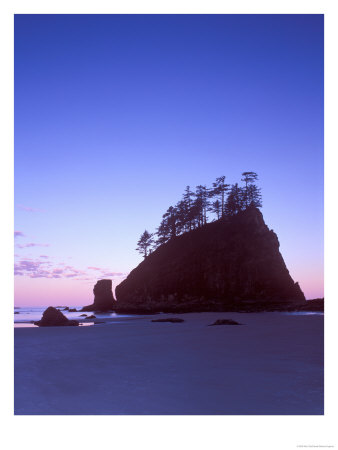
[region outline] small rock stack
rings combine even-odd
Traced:
[[[40,327],[57,326],[77,326],[79,325],[78,321],[74,320],[69,320],[62,312],[57,309],[53,307],[48,307],[44,312],[40,321],[34,322],[34,324]]]

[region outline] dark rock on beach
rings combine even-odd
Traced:
[[[94,315],[89,315],[91,316],[87,316],[86,319],[94,319],[97,317]]]
[[[62,312],[57,309],[53,307],[48,307],[44,312],[40,321],[34,322],[34,324],[40,326],[38,327],[59,326],[76,326],[80,324],[75,320],[70,320],[62,314]]]
[[[74,308],[71,308],[67,311],[72,312],[76,312],[78,311]]]
[[[98,281],[95,285],[93,290],[94,296],[94,304],[83,307],[81,311],[111,311],[115,309],[115,305],[116,301],[114,299],[112,291],[112,281],[107,279],[103,279]]]
[[[241,311],[245,312],[281,310],[305,304],[305,297],[298,284],[293,281],[281,255],[277,235],[265,223],[261,212],[256,207],[250,207],[230,218],[221,219],[176,237],[159,247],[142,261],[116,289],[117,305],[116,312],[145,314],[159,312],[176,313],[206,311]]]
[[[13,313],[15,314],[20,314],[20,313],[16,311],[16,312]]]
[[[223,325],[242,325],[236,321],[235,321],[231,319],[218,319],[213,323],[208,326]]]
[[[87,314],[81,314],[80,317],[87,317]]]
[[[324,312],[324,298],[319,298],[321,299],[317,299],[307,300],[305,304],[301,305],[297,308],[297,311],[319,312]]]
[[[164,318],[162,319],[153,319],[152,322],[165,322],[176,323],[180,323],[184,322],[184,320],[179,318]]]

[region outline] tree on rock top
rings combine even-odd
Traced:
[[[253,172],[243,172],[242,175],[243,179],[241,180],[245,182],[245,186],[243,190],[243,199],[245,207],[251,206],[260,207],[262,206],[261,190],[257,186],[255,183],[258,179],[257,173]]]
[[[149,252],[149,250],[152,245],[154,241],[153,238],[153,234],[148,232],[149,231],[145,230],[137,243],[137,247],[136,250],[140,253],[146,258]]]
[[[216,178],[216,183],[213,183],[213,188],[210,192],[210,197],[217,197],[217,199],[213,204],[213,209],[211,209],[211,211],[216,213],[218,219],[225,216],[225,197],[226,193],[229,189],[229,184],[225,184],[225,176],[223,176]]]
[[[186,187],[182,199],[174,206],[170,206],[162,217],[160,224],[154,235],[145,230],[138,241],[136,250],[146,258],[152,251],[180,235],[205,226],[210,218],[207,214],[211,212],[215,217],[211,217],[211,221],[220,220],[226,220],[244,210],[252,206],[258,208],[262,206],[261,190],[257,187],[256,183],[258,176],[256,172],[248,171],[242,173],[241,181],[245,182],[245,186],[240,186],[236,183],[232,185],[225,183],[226,176],[217,177],[211,188],[204,185],[197,185],[195,192],[191,190],[189,185]],[[156,240],[152,237],[156,235]]]

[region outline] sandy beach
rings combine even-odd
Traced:
[[[177,316],[184,319],[185,323],[152,323],[152,319],[167,315],[125,317],[113,322],[83,327],[15,328],[15,414],[119,414],[190,414],[261,415],[318,415],[324,412],[323,397],[324,315],[297,315],[278,313],[190,313]],[[243,326],[207,326],[221,318],[235,319]]]

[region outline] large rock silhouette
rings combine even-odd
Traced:
[[[305,297],[298,284],[293,281],[279,251],[279,242],[276,234],[266,226],[261,212],[256,207],[251,207],[228,219],[221,219],[172,239],[152,253],[132,271],[126,279],[116,287],[117,311],[142,312],[152,312],[246,310],[275,309],[305,302]]]
[[[40,326],[38,327],[59,326],[77,326],[79,325],[78,321],[74,320],[69,320],[62,312],[57,309],[53,307],[48,307],[44,312],[40,321],[34,322],[34,324]]]
[[[93,290],[94,296],[94,304],[83,307],[81,311],[109,311],[115,309],[115,302],[112,291],[112,280],[107,279],[103,279],[98,281],[95,285]]]

